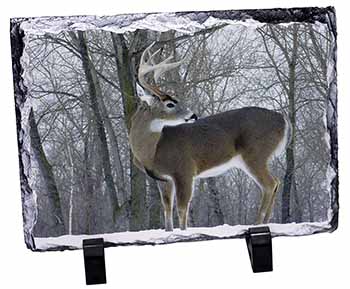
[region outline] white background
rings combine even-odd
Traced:
[[[23,16],[82,15],[86,14],[111,15],[120,13],[205,10],[288,7],[317,6],[336,6],[338,26],[339,155],[340,175],[340,210],[339,229],[331,234],[327,233],[304,237],[273,238],[274,269],[272,273],[252,274],[244,240],[211,241],[196,243],[183,243],[164,246],[122,247],[106,249],[107,283],[103,288],[160,288],[164,289],[179,288],[334,288],[349,288],[349,252],[350,198],[348,190],[350,183],[350,131],[348,127],[350,123],[350,90],[349,60],[350,18],[346,0],[332,1],[267,1],[240,1],[206,0],[196,1],[146,0],[109,1],[35,0],[2,1],[0,24],[1,33],[0,46],[0,81],[1,85],[0,104],[0,242],[0,288],[19,288],[24,285],[28,288],[85,288],[85,281],[82,250],[76,251],[33,253],[25,247],[22,228],[22,218],[17,149],[15,118],[12,81],[9,28],[9,18]]]

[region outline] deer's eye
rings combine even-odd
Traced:
[[[171,108],[175,107],[175,104],[171,103],[169,103],[165,105],[169,108]]]

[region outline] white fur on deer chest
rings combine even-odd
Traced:
[[[167,120],[165,119],[153,119],[150,125],[150,131],[154,133],[160,133],[164,127],[165,126],[176,126],[184,123],[186,122],[182,119]]]

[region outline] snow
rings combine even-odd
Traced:
[[[153,245],[172,243],[183,241],[208,240],[215,239],[221,239],[243,237],[247,230],[254,226],[248,225],[240,225],[232,226],[225,224],[220,226],[203,228],[195,227],[183,231],[176,229],[172,232],[167,232],[161,229],[132,232],[123,232],[95,235],[66,235],[58,237],[46,238],[34,238],[36,250],[42,251],[43,250],[54,249],[58,247],[63,247],[71,249],[81,249],[83,240],[95,238],[104,238],[105,242],[111,243],[116,246],[121,245],[142,245],[146,244]],[[301,223],[279,224],[268,224],[273,237],[280,236],[299,236],[308,235],[329,230],[331,229],[331,225],[327,222],[318,222],[313,223]]]
[[[221,19],[210,16],[202,24],[199,15],[195,16],[185,15],[181,16],[174,13],[161,13],[141,14],[126,14],[110,16],[77,16],[55,17],[43,17],[29,18],[22,22],[21,27],[27,34],[34,34],[41,35],[48,33],[58,34],[62,31],[93,30],[103,30],[118,33],[132,32],[138,29],[145,29],[162,32],[173,30],[186,34],[193,34],[202,29],[210,28],[216,25],[228,24],[233,25],[243,25],[250,29],[255,29],[266,24],[253,19],[237,20]],[[284,26],[292,25],[294,22],[283,23]],[[318,22],[317,21],[316,25],[326,25]]]

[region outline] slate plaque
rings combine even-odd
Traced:
[[[134,14],[102,16],[11,18],[11,39],[25,241],[28,248],[38,251],[82,248],[82,239],[103,237],[108,246],[142,244],[164,244],[176,242],[242,237],[249,227],[266,223],[274,236],[298,236],[336,230],[338,222],[337,96],[336,69],[336,30],[335,11],[333,7],[321,8],[310,8]]]

